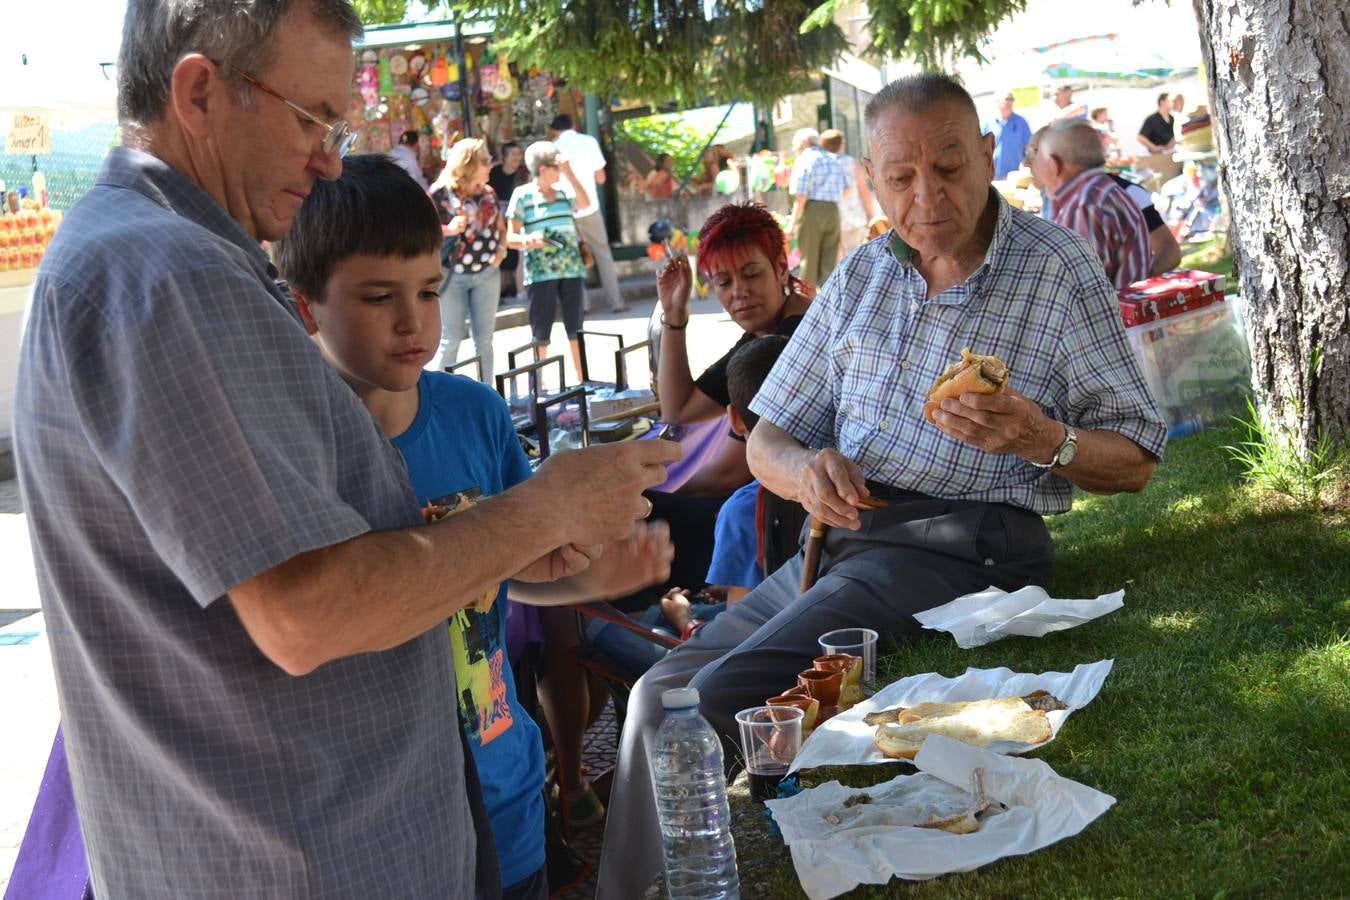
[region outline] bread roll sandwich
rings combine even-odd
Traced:
[[[929,390],[923,410],[925,418],[930,422],[934,422],[933,415],[944,399],[959,396],[964,393],[995,394],[1004,391],[1011,373],[1007,366],[997,356],[973,354],[969,348],[963,348],[961,360],[951,365],[942,373]]]

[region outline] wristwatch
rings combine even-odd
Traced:
[[[1078,449],[1078,437],[1075,430],[1064,424],[1066,434],[1065,439],[1059,446],[1048,463],[1039,463],[1032,460],[1027,460],[1034,466],[1045,469],[1054,469],[1069,465],[1075,457]]]

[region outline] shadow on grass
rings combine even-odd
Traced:
[[[1092,623],[1037,639],[1009,639],[966,652],[942,635],[889,649],[880,666],[883,683],[923,671],[955,676],[966,669],[1005,666],[1023,672],[1066,671],[1078,664],[1112,657],[1116,665],[1096,701],[1073,716],[1056,740],[1035,753],[1061,774],[1116,796],[1118,805],[1081,835],[1032,855],[924,883],[860,888],[848,896],[965,897],[1035,896],[1246,895],[1317,896],[1340,892],[1349,875],[1338,826],[1350,801],[1350,762],[1342,733],[1350,715],[1350,526],[1348,512],[1282,508],[1251,495],[1220,448],[1234,441],[1235,429],[1218,429],[1172,444],[1152,484],[1139,495],[1077,498],[1073,512],[1050,520],[1060,555],[1049,590],[1053,596],[1086,597],[1126,587],[1126,607]],[[746,896],[801,897],[787,852],[764,829],[751,828],[742,869]],[[833,779],[864,788],[909,769],[893,766],[824,768],[813,774],[813,784]]]

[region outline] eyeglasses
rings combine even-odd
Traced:
[[[329,124],[296,104],[274,89],[255,77],[234,66],[227,63],[226,68],[258,89],[282,102],[301,118],[323,129],[325,133],[321,146],[324,153],[329,154],[336,152],[339,157],[345,157],[354,146],[358,137],[345,120],[340,120],[335,124]]]

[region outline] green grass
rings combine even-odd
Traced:
[[[932,670],[952,677],[967,668],[1005,666],[1020,671],[1068,671],[1076,664],[1109,657],[1117,662],[1098,699],[1070,719],[1056,740],[1037,753],[1059,773],[1115,796],[1118,804],[1079,835],[1033,854],[931,881],[858,888],[852,897],[1128,897],[1347,896],[1350,892],[1350,750],[1350,504],[1301,508],[1263,495],[1244,485],[1222,449],[1241,435],[1235,429],[1216,429],[1173,443],[1149,488],[1141,494],[1106,498],[1079,495],[1072,513],[1050,519],[1058,550],[1057,570],[1048,588],[1053,596],[1086,597],[1126,587],[1125,608],[1084,626],[1038,639],[1011,638],[975,650],[961,651],[944,635],[925,639],[882,659],[883,681]],[[782,842],[769,838],[741,783],[732,793],[745,896],[802,897]],[[836,778],[859,787],[874,784],[904,771],[894,766],[824,768],[808,775],[807,784]]]
[[[1184,247],[1181,262],[1181,268],[1192,268],[1224,275],[1227,280],[1226,292],[1236,294],[1238,286],[1234,278],[1233,254],[1225,235],[1218,235],[1205,242]]]

